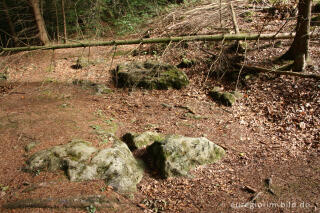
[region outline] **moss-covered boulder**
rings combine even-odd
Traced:
[[[243,95],[239,92],[235,91],[231,92],[225,92],[220,88],[216,87],[210,91],[209,92],[209,97],[210,95],[213,99],[213,100],[226,106],[232,106],[236,101],[238,99],[242,98]]]
[[[148,154],[153,158],[155,166],[160,172],[163,177],[180,176],[188,176],[189,171],[197,166],[209,164],[214,163],[221,159],[225,153],[224,149],[215,144],[207,139],[203,137],[199,138],[194,138],[181,136],[171,135],[162,141],[158,141],[154,142],[151,146],[147,147]]]
[[[83,141],[73,141],[65,145],[57,146],[50,149],[40,151],[31,156],[27,162],[26,171],[37,172],[44,170],[54,171],[60,169],[64,169],[71,181],[82,181],[102,179],[106,181],[107,184],[112,186],[116,190],[120,192],[131,192],[136,190],[136,184],[139,183],[143,175],[143,170],[130,151],[126,144],[118,139],[115,138],[114,144],[109,148],[99,150],[91,145],[90,143]]]
[[[138,87],[148,89],[170,89],[168,88],[180,89],[188,85],[189,83],[188,77],[185,73],[174,66],[168,64],[164,64],[156,62],[147,61],[145,62],[135,62],[125,63],[117,66],[117,68],[113,71],[113,75],[116,83],[118,87],[129,87],[127,88]]]
[[[156,141],[161,141],[165,139],[165,135],[155,132],[148,131],[140,134],[136,133],[128,133],[123,136],[123,141],[126,142],[131,151],[132,150],[144,148],[150,145]]]
[[[88,142],[79,140],[75,140],[65,145],[55,146],[55,147],[37,152],[30,157],[27,162],[26,170],[34,172],[39,171],[45,170],[54,171],[59,169],[63,169],[66,165],[66,161],[69,159],[74,160],[80,162],[84,162],[88,160],[92,154],[98,150]]]
[[[143,169],[135,159],[126,144],[119,140],[117,140],[111,148],[103,149],[99,151],[94,155],[89,163],[85,163],[77,161],[69,160],[67,162],[67,173],[71,181],[83,181],[97,179],[104,179],[108,185],[112,186],[116,190],[120,192],[132,192],[136,190],[136,185],[141,181],[143,174]]]

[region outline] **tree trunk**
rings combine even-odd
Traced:
[[[10,29],[11,34],[13,38],[13,39],[15,46],[18,42],[17,33],[16,35],[15,27],[11,19],[9,12],[8,7],[5,0],[2,0],[4,11],[5,14],[8,22],[8,25]]]
[[[64,0],[61,0],[62,10],[63,18],[64,32],[64,38],[63,40],[65,44],[67,41],[67,27],[66,20],[65,11]]]
[[[312,4],[312,0],[299,0],[298,7],[298,16],[296,30],[296,35],[292,44],[288,51],[282,56],[281,55],[281,59],[290,60],[294,60],[293,69],[293,71],[300,72],[304,70],[308,56],[309,41],[310,33],[311,8]]]
[[[49,40],[46,29],[44,20],[40,10],[40,0],[29,0],[33,9],[34,15],[38,29],[39,33],[39,38],[44,45],[48,44]]]
[[[57,33],[56,38],[58,42],[59,40],[60,33],[59,26],[59,20],[58,13],[57,0],[54,1],[55,9],[55,11],[56,15],[55,13],[56,17],[56,35]]]

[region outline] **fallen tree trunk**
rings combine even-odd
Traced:
[[[244,33],[242,34],[225,34],[209,35],[187,36],[175,37],[153,38],[142,39],[124,40],[117,40],[109,41],[78,43],[68,44],[64,44],[41,46],[33,46],[10,48],[6,48],[0,47],[0,51],[7,52],[21,51],[44,50],[56,49],[73,48],[85,47],[102,46],[127,45],[140,44],[161,43],[165,43],[187,41],[214,41],[239,40],[237,41],[244,40],[261,40],[284,39],[290,39],[295,37],[295,33],[288,33],[268,34],[250,34]],[[310,36],[313,37],[319,36],[319,34],[315,34]]]
[[[295,76],[303,78],[311,78],[315,79],[320,80],[320,75],[315,74],[311,74],[298,72],[287,71],[273,70],[260,67],[255,66],[251,66],[239,64],[235,64],[238,65],[236,66],[243,67],[243,69],[250,71],[252,71],[260,73],[270,73],[282,75],[286,75]]]

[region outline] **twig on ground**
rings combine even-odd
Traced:
[[[242,189],[250,193],[256,193],[257,192],[256,189],[252,188],[252,187],[245,185]]]
[[[250,66],[242,64],[236,64],[237,66],[242,67],[247,70],[252,71],[259,73],[270,73],[282,75],[286,75],[295,76],[303,78],[311,78],[315,79],[320,80],[320,75],[314,74],[304,73],[288,71],[281,71],[268,69],[260,67],[254,66]]]
[[[249,202],[251,203],[255,203],[259,197],[264,193],[260,191],[261,192],[256,193],[250,200]]]

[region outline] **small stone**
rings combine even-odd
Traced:
[[[221,88],[218,88],[216,87],[210,91],[209,94],[214,100],[215,101],[222,104],[226,106],[231,106],[235,103],[237,99],[239,99],[243,97],[243,94],[239,92],[235,91],[228,93],[230,92],[223,92]]]
[[[25,146],[25,151],[28,152],[32,150],[30,149],[32,149],[39,144],[37,143],[39,142],[32,142],[28,144]]]
[[[306,128],[306,124],[304,122],[300,122],[299,125],[299,126],[301,129],[305,129]]]
[[[99,94],[109,94],[113,92],[112,89],[111,89],[105,85],[101,84],[97,84],[95,87],[96,93]]]
[[[181,63],[176,66],[179,68],[188,68],[192,67],[195,63],[194,61],[187,58],[183,58],[181,62],[179,62]]]
[[[0,198],[5,196],[6,194],[6,192],[2,191],[1,190],[0,197]]]

